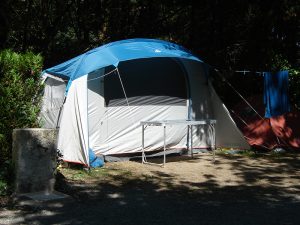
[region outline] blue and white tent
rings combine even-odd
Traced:
[[[62,152],[64,160],[89,165],[89,150],[98,155],[120,156],[125,154],[141,152],[141,132],[140,121],[151,120],[178,120],[217,119],[216,136],[217,146],[241,148],[245,149],[249,146],[236,126],[226,108],[215,92],[209,81],[208,67],[203,61],[181,46],[165,41],[150,39],[131,39],[115,42],[96,48],[61,64],[45,70],[43,73],[46,85],[42,110],[42,116],[44,120],[44,127],[53,128],[59,123],[59,132],[58,147]],[[178,127],[171,127],[167,129],[167,141],[169,149],[179,149],[186,148],[187,132],[185,125],[179,129]],[[147,130],[145,142],[147,151],[157,150],[161,147],[162,135],[160,129],[155,127]],[[204,148],[208,146],[211,134],[204,128],[194,129],[193,139],[195,147]]]

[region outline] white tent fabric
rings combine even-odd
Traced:
[[[58,147],[62,152],[64,160],[70,162],[79,162],[89,166],[89,139],[88,128],[87,105],[87,76],[82,76],[74,81],[72,85],[69,90],[68,96],[64,105],[63,112],[61,118],[59,134],[58,141]]]
[[[106,44],[44,71],[46,77],[44,98],[41,116],[44,121],[44,127],[53,128],[59,125],[58,147],[66,161],[77,162],[90,166],[89,157],[95,153],[107,156],[120,156],[135,153],[141,153],[141,137],[142,133],[140,122],[148,120],[190,120],[213,119],[217,120],[216,131],[216,141],[218,147],[234,147],[248,149],[248,144],[235,124],[226,108],[210,84],[209,78],[208,67],[204,62],[183,47],[169,42],[151,39],[130,39]],[[167,126],[167,147],[173,149],[187,148],[187,131],[186,126]],[[163,130],[159,127],[148,127],[145,132],[145,143],[146,151],[161,149],[163,140]],[[198,127],[193,130],[193,146],[200,148],[206,148],[210,146],[212,137],[208,127]],[[52,79],[58,77],[69,80],[67,87],[62,79]],[[63,93],[65,90],[66,98]]]
[[[66,87],[65,82],[60,78],[53,76],[49,74],[44,74],[44,80],[43,82],[45,85],[42,104],[41,111],[41,116],[40,120],[43,127],[46,128],[54,128],[57,126],[59,118],[60,111],[64,101],[65,95],[64,95]]]
[[[125,98],[115,100],[109,107],[105,107],[104,92],[104,79],[100,77],[104,75],[104,70],[102,69],[88,75],[88,108],[90,148],[97,154],[111,155],[127,153],[134,153],[141,150],[141,132],[140,121],[145,120],[181,119],[185,120],[187,117],[187,111],[186,100],[184,100],[184,105],[178,105],[179,98],[167,96],[139,96],[129,98],[129,107]],[[162,132],[159,128],[147,129],[147,136],[152,137],[146,143],[146,150],[153,150],[161,148]],[[185,127],[178,129],[178,127],[172,127],[168,129],[168,137],[167,141],[170,147],[176,147],[185,137]],[[108,76],[119,76],[116,74],[111,74]]]
[[[209,87],[211,91],[211,95],[213,106],[214,111],[214,115],[217,121],[217,123],[215,127],[217,133],[216,145],[219,146],[224,146],[224,147],[228,146],[234,148],[249,149],[250,147],[248,143],[244,138],[242,133],[235,124],[235,123],[230,114],[228,110],[215,91],[211,84],[210,83]]]
[[[89,149],[92,149],[94,153],[103,155],[118,156],[131,153],[141,153],[141,130],[140,121],[153,120],[182,120],[217,119],[216,138],[218,147],[230,147],[248,149],[249,146],[236,126],[229,113],[209,82],[205,64],[197,61],[182,59],[170,59],[155,58],[148,60],[137,60],[120,65],[120,75],[124,83],[124,88],[128,95],[128,105],[116,70],[107,74],[105,67],[92,72],[73,81],[68,93],[61,118],[58,145],[63,155],[65,161],[78,162],[89,165]],[[167,128],[167,148],[178,149],[186,148],[187,143],[187,131],[186,126],[172,126]],[[163,131],[161,127],[148,127],[145,132],[145,143],[146,151],[160,150],[162,146]],[[193,134],[193,146],[197,148],[206,148],[210,145],[211,135],[208,127],[195,127]],[[190,95],[190,99],[174,96],[165,92],[182,85]],[[168,94],[160,94],[154,93],[161,82],[170,82],[163,92]],[[138,76],[147,77],[152,77],[157,74],[155,82],[148,86],[148,82],[143,82],[137,78]],[[108,92],[121,94],[108,100]],[[147,94],[140,93],[136,95],[131,94],[132,88],[134,92],[139,90],[147,92]],[[186,76],[186,81],[175,79],[176,76]],[[167,81],[163,79],[164,75],[169,77]],[[137,79],[137,83],[131,84],[130,82]],[[189,105],[191,113],[189,117]],[[176,69],[180,72],[171,71]]]

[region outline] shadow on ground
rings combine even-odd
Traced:
[[[160,171],[153,172],[151,176],[147,175],[141,176],[123,176],[119,174],[110,176],[108,183],[106,179],[90,183],[67,180],[62,174],[58,180],[60,191],[72,196],[74,200],[61,203],[57,202],[49,203],[39,207],[17,210],[15,216],[22,218],[23,224],[139,224],[169,224],[176,225],[182,224],[186,225],[193,224],[218,224],[229,225],[240,224],[244,225],[249,224],[257,225],[262,224],[279,224],[283,225],[300,224],[299,212],[300,208],[300,183],[285,184],[286,174],[290,175],[292,179],[300,180],[300,166],[298,157],[290,157],[285,159],[267,160],[267,164],[253,165],[246,163],[244,156],[232,159],[231,166],[236,176],[241,177],[243,181],[236,185],[220,185],[214,175],[204,175],[204,182],[192,182],[184,181],[173,183],[174,175]],[[222,158],[227,156],[220,156],[213,166],[220,171],[223,167]],[[268,185],[257,185],[258,180],[265,180]]]

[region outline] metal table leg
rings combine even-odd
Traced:
[[[144,145],[144,125],[142,125],[142,163],[145,163],[146,162],[145,158]]]
[[[190,145],[189,140],[190,142],[190,128],[189,130],[190,126],[188,124],[187,126],[187,140],[186,141],[187,145],[186,143],[187,153],[188,153]]]
[[[164,126],[164,157],[163,166],[165,166],[166,160],[166,126]]]
[[[164,156],[163,163],[158,164],[156,163],[148,162],[147,159],[145,151],[145,137],[144,139],[145,134],[145,130],[147,127],[148,126],[143,124],[142,127],[142,164],[147,164],[158,165],[164,167],[164,166],[166,162],[166,126],[163,127],[164,131],[164,137],[163,135],[164,141]]]
[[[213,159],[215,163],[215,158],[216,144],[216,131],[214,123],[213,125],[214,139],[214,159]]]
[[[193,127],[194,126],[190,125],[190,129],[191,133],[190,136],[191,142],[190,147],[191,155],[192,159],[194,157],[193,152]]]
[[[216,143],[216,139],[215,128],[214,124],[211,124],[210,127],[211,127],[212,135],[212,143],[211,143],[213,154],[213,162],[215,162],[215,157]]]

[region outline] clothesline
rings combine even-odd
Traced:
[[[242,74],[246,75],[246,73],[253,73],[261,75],[264,75],[265,73],[269,73],[269,71],[257,71],[243,70],[238,70],[233,72],[238,73],[244,73]]]
[[[245,75],[247,73],[255,73],[261,75],[265,75],[263,74],[267,72],[250,71],[248,70],[241,70],[239,71],[235,71],[233,72],[239,73],[243,73]]]

